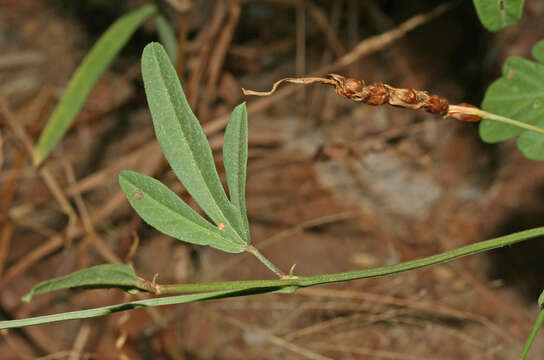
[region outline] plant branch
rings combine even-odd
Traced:
[[[527,340],[519,359],[524,360],[528,354],[531,347],[544,321],[544,309],[541,309],[534,326]]]
[[[0,321],[0,329],[42,324],[65,320],[78,319],[101,316],[116,312],[142,307],[159,306],[200,301],[204,300],[248,295],[273,292],[291,292],[297,288],[382,276],[412,270],[453,260],[462,257],[510,245],[533,238],[544,235],[544,227],[540,227],[469,245],[440,254],[394,265],[364,270],[287,279],[283,280],[268,280],[238,281],[214,283],[190,284],[157,285],[157,294],[167,294],[193,292],[201,292],[197,294],[191,294],[160,298],[149,299],[93,309],[50,315],[18,320]],[[544,314],[540,314],[544,319]]]
[[[160,294],[167,294],[206,291],[210,291],[242,289],[287,286],[307,287],[311,286],[384,276],[416,269],[450,261],[462,257],[475,254],[510,245],[532,238],[539,236],[544,235],[544,227],[539,227],[473,244],[439,254],[393,265],[356,271],[311,276],[280,280],[261,280],[239,281],[191,284],[158,285]]]

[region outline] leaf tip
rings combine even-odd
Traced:
[[[164,49],[161,43],[157,42],[149,42],[144,48],[143,52],[143,56],[145,56],[145,54],[153,52],[153,53],[157,50],[163,50],[164,52]]]
[[[21,302],[22,301],[26,303],[30,303],[33,296],[33,292],[31,291],[25,295],[21,298]]]
[[[41,165],[41,164],[47,156],[47,155],[42,154],[41,152],[35,151],[33,155],[33,157],[32,161],[34,166],[37,167]]]

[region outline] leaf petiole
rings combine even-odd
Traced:
[[[283,279],[287,276],[273,264],[263,255],[260,253],[258,249],[251,245],[247,244],[248,245],[244,246],[245,250],[253,255],[260,261],[269,269],[282,279]]]

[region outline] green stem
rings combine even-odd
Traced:
[[[525,360],[526,356],[527,356],[536,336],[538,333],[544,321],[544,309],[541,309],[534,326],[529,336],[522,352],[520,356],[520,360]]]
[[[462,257],[509,245],[542,235],[544,235],[544,227],[540,227],[472,244],[440,254],[393,265],[364,270],[320,275],[281,280],[259,280],[188,284],[158,285],[160,294],[168,294],[194,292],[258,288],[295,286],[304,287],[369,278],[378,277],[425,267],[453,260]]]
[[[539,227],[477,243],[425,258],[410,261],[394,265],[365,270],[321,275],[281,280],[267,280],[239,281],[215,283],[191,284],[157,285],[158,289],[157,294],[167,294],[193,292],[200,292],[200,293],[142,300],[122,304],[87,310],[49,315],[26,319],[6,321],[0,321],[0,329],[42,324],[58,321],[94,317],[136,308],[193,302],[209,299],[221,298],[282,291],[291,291],[296,288],[388,275],[450,261],[454,259],[513,244],[539,236],[544,235],[544,227]]]
[[[0,321],[0,329],[16,328],[62,321],[69,320],[90,318],[102,316],[118,312],[145,307],[150,307],[186,303],[200,301],[210,299],[216,299],[236,296],[240,296],[245,293],[238,290],[232,291],[223,291],[173,296],[161,298],[155,298],[136,301],[120,304],[84,310],[61,313],[16,320]],[[252,293],[258,293],[257,290]]]
[[[450,105],[449,108],[449,113],[461,113],[471,115],[475,115],[487,119],[497,121],[528,130],[530,130],[544,135],[544,129],[525,123],[512,119],[502,116],[490,113],[477,108],[467,107],[466,106]]]
[[[285,274],[280,270],[263,255],[258,251],[258,249],[251,245],[247,245],[246,247],[246,251],[250,253],[256,257],[262,263],[269,269],[281,278],[285,278]]]

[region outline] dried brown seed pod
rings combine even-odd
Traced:
[[[399,93],[398,95],[400,100],[404,102],[409,104],[413,104],[417,103],[418,100],[415,91],[411,89],[399,89]]]
[[[443,97],[436,95],[431,95],[427,101],[427,105],[424,105],[424,109],[429,112],[441,115],[446,115],[448,112],[449,104],[447,99]]]
[[[368,86],[362,91],[366,93],[366,95],[363,101],[368,104],[373,105],[379,105],[384,104],[389,102],[390,95],[388,89],[382,84],[372,84]]]
[[[361,92],[363,85],[362,81],[352,78],[347,78],[344,82],[344,88],[345,93],[348,97],[354,94]]]
[[[337,94],[354,101],[361,102],[372,105],[379,105],[387,103],[391,105],[417,110],[422,108],[428,112],[444,116],[450,116],[463,121],[479,121],[481,117],[462,112],[463,104],[460,106],[450,106],[446,98],[424,91],[411,89],[395,88],[386,84],[373,84],[366,86],[364,81],[352,78],[347,78],[337,74],[329,74],[327,78],[316,77],[298,78],[285,78],[278,81],[273,84],[272,90],[265,92],[259,92],[243,89],[244,95],[251,95],[266,96],[272,94],[280,83],[287,82],[302,84],[306,84],[318,82],[334,86]],[[472,106],[467,104],[464,106]]]

